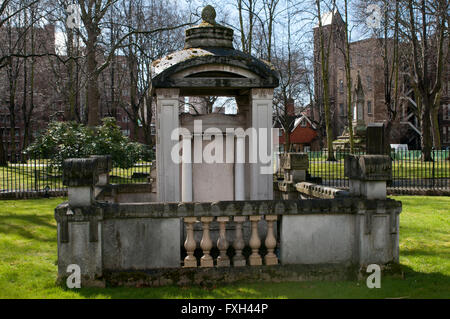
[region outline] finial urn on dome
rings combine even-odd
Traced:
[[[185,49],[192,48],[206,48],[210,47],[233,48],[233,30],[219,24],[215,21],[216,16],[216,12],[213,6],[207,5],[202,11],[202,22],[197,26],[187,29],[186,32]]]

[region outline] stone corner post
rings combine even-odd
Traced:
[[[306,178],[309,166],[308,153],[280,153],[280,169],[283,173],[284,177],[284,180],[278,183],[278,188],[281,193],[282,198],[286,200],[291,199],[298,199],[299,195],[297,190],[295,184],[306,181]]]
[[[362,196],[368,199],[386,199],[387,194],[386,187],[386,182],[391,179],[392,173],[392,166],[390,157],[386,155],[350,155],[345,158],[345,175],[349,178],[350,194],[354,196]]]
[[[95,194],[94,187],[99,181],[99,162],[103,162],[98,158],[92,157],[88,158],[66,159],[63,163],[63,185],[67,186],[68,188],[69,205],[73,207],[87,206],[91,206],[95,199]]]
[[[112,157],[109,155],[93,155],[89,157],[92,158],[96,158],[98,162],[97,168],[98,176],[98,181],[96,185],[97,186],[105,186],[109,184],[110,183],[109,174],[112,169]]]

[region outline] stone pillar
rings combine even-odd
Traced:
[[[284,175],[284,180],[278,183],[278,188],[281,193],[281,197],[286,200],[293,199],[298,199],[299,195],[297,190],[295,184],[306,181],[306,177],[309,166],[309,162],[307,153],[281,153],[280,156],[280,169]]]
[[[245,165],[245,136],[236,135],[236,141],[235,146],[236,150],[235,152],[236,154],[234,171],[235,175],[235,200],[245,200],[245,169],[244,171]]]
[[[386,182],[392,178],[392,169],[390,157],[385,155],[348,155],[345,160],[345,174],[349,179],[350,188],[349,190],[351,195],[356,196],[362,196],[368,199],[385,199],[387,194],[386,191]]]
[[[192,167],[191,144],[192,134],[184,134],[183,137],[183,141],[182,148],[183,146],[182,167],[182,202],[192,202],[193,198],[192,187]]]
[[[94,196],[97,197],[100,193],[102,191],[103,187],[109,184],[110,183],[109,176],[109,172],[111,171],[112,167],[112,159],[110,155],[93,155],[89,157],[92,158],[96,158],[98,161],[97,169],[98,175],[98,181],[94,188]]]
[[[255,130],[258,137],[258,145],[253,147],[252,146],[252,139],[250,139],[250,152],[257,152],[253,155],[257,162],[250,164],[250,200],[273,200],[273,167],[271,167],[271,161],[267,163],[262,163],[260,155],[262,153],[265,158],[268,153],[270,158],[272,158],[271,149],[272,151],[272,115],[273,89],[251,89],[251,128]],[[265,146],[265,150],[261,151],[261,146]]]
[[[92,158],[96,158],[98,161],[97,169],[98,173],[98,179],[97,186],[104,186],[109,184],[109,172],[111,171],[112,167],[112,159],[110,155],[93,155],[89,157]]]
[[[99,182],[99,162],[98,158],[81,158],[77,159],[68,159],[63,162],[63,185],[67,186],[68,188],[69,205],[73,207],[90,206],[95,199],[94,186]]]
[[[156,89],[157,102],[156,113],[156,125],[157,133],[156,146],[157,168],[157,186],[158,200],[162,202],[175,202],[180,201],[180,174],[179,165],[174,162],[171,155],[172,150],[179,140],[172,140],[172,132],[179,127],[179,89]]]

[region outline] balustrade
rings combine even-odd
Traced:
[[[246,266],[247,262],[242,252],[246,244],[244,240],[243,225],[247,218],[246,216],[235,216],[231,218],[228,216],[220,216],[215,219],[219,225],[219,233],[216,245],[219,251],[219,255],[216,260],[216,267],[230,267],[231,263],[234,267],[239,267]],[[202,229],[202,235],[200,243],[200,247],[203,251],[203,255],[200,259],[200,268],[214,267],[214,261],[210,251],[213,247],[213,242],[211,238],[211,231],[210,226],[216,217],[200,217]],[[258,224],[263,217],[259,215],[248,216],[248,219],[251,223],[251,236],[248,245],[251,249],[251,254],[248,259],[248,265],[253,266],[259,266],[263,264],[263,259],[259,252],[262,241],[258,232]],[[194,236],[194,224],[198,222],[197,217],[185,217],[184,222],[186,226],[186,239],[184,245],[187,255],[184,260],[184,268],[190,268],[197,267],[197,260],[193,253],[197,247],[197,243]],[[267,253],[264,257],[264,265],[278,265],[278,259],[274,252],[277,242],[274,232],[274,225],[278,219],[277,215],[267,215],[263,218],[267,221],[267,233],[264,244],[267,249]],[[230,222],[234,223],[235,229],[235,234],[232,244],[227,240],[227,224]],[[231,244],[236,254],[231,258],[227,255],[227,251]]]

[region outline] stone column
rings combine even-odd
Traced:
[[[63,162],[63,185],[67,186],[68,188],[69,205],[74,207],[81,206],[90,206],[95,199],[94,186],[99,182],[98,165],[98,158],[79,158],[77,159],[68,159]]]
[[[183,146],[182,167],[182,202],[192,202],[193,198],[192,191],[192,163],[191,148],[191,144],[192,134],[183,134],[183,141],[182,148]]]
[[[385,155],[348,155],[345,160],[345,175],[349,178],[350,194],[354,196],[362,196],[368,199],[385,199],[387,195],[386,188],[386,182],[392,178],[392,169],[390,157]]]
[[[244,171],[245,165],[245,135],[236,135],[236,142],[235,146],[236,150],[235,168],[234,173],[235,171],[235,200],[245,200],[245,169]]]
[[[250,173],[250,200],[269,200],[273,199],[273,173],[268,172],[273,171],[273,167],[271,167],[271,161],[268,163],[261,163],[261,146],[264,144],[265,148],[263,156],[266,156],[271,153],[272,147],[272,115],[273,89],[251,89],[251,128],[255,129],[258,137],[258,145],[252,149],[252,139],[250,139],[250,152],[256,152],[255,156],[257,163],[250,164],[251,168]],[[262,173],[262,169],[266,171]]]
[[[180,174],[179,165],[174,162],[171,156],[172,148],[180,141],[171,139],[172,132],[179,127],[179,89],[156,89],[157,102],[156,113],[156,126],[157,132],[156,147],[157,169],[157,186],[158,200],[162,202],[175,202],[180,201]]]

